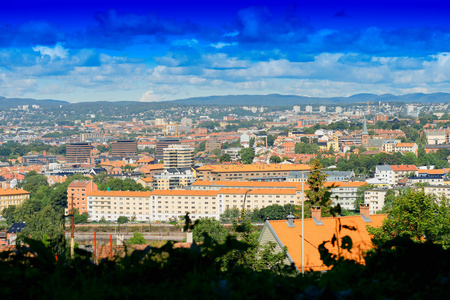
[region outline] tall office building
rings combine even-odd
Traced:
[[[159,161],[163,159],[163,157],[164,149],[168,147],[170,145],[176,144],[180,144],[180,140],[177,138],[162,138],[156,141],[156,153],[155,157],[156,161]]]
[[[137,142],[132,140],[118,140],[120,141],[112,142],[111,145],[111,154],[112,156],[125,157],[136,156],[137,154]]]
[[[91,143],[73,143],[71,144],[67,144],[66,147],[66,158],[68,162],[77,163],[90,163],[91,161],[91,152],[92,148]]]
[[[189,168],[193,165],[194,161],[194,148],[190,147],[186,145],[169,145],[167,149],[165,147],[163,156],[164,164],[164,169],[177,168]]]

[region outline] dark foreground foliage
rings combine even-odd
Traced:
[[[171,242],[161,248],[148,247],[144,250],[136,250],[130,255],[123,258],[116,258],[112,261],[104,260],[97,265],[93,263],[89,253],[79,250],[73,260],[62,255],[56,260],[52,252],[39,241],[27,240],[29,246],[21,247],[14,253],[2,252],[0,260],[0,299],[181,299],[355,299],[450,299],[450,252],[439,245],[428,243],[419,244],[407,239],[398,238],[391,241],[367,255],[366,266],[359,265],[351,261],[341,260],[327,261],[335,267],[326,273],[309,273],[304,276],[268,270],[257,272],[241,267],[229,267],[225,273],[217,262],[231,250],[236,251],[245,251],[248,245],[229,237],[224,244],[217,244],[211,239],[206,239],[201,245],[193,244],[190,249],[174,248]]]

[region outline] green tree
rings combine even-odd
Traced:
[[[319,160],[316,159],[311,162],[311,171],[308,175],[306,182],[309,188],[305,192],[306,199],[305,200],[305,207],[308,208],[304,210],[308,216],[310,212],[309,206],[321,206],[321,211],[323,216],[330,216],[332,213],[331,206],[332,202],[331,197],[331,189],[335,186],[325,186],[327,175],[322,171],[322,167]]]
[[[131,245],[146,244],[147,242],[144,237],[142,233],[138,232],[134,232],[132,237],[127,241],[127,244]]]
[[[65,185],[61,185],[56,188],[51,195],[50,200],[50,202],[53,208],[58,211],[60,210],[64,210],[68,205],[67,190],[67,186]]]
[[[388,241],[398,237],[406,237],[418,242],[430,241],[434,243],[441,244],[445,247],[450,247],[450,207],[446,198],[438,199],[433,195],[425,194],[423,190],[415,190],[411,189],[397,197],[391,207],[387,208],[386,212],[388,216],[383,222],[382,226],[378,228],[368,227],[369,233],[373,234],[373,242],[377,245],[381,245]]]
[[[220,157],[220,161],[221,163],[226,162],[231,162],[231,155],[227,153],[225,154],[224,154]]]
[[[241,214],[241,210],[237,208],[228,208],[220,215],[220,219],[221,223],[231,223],[235,220],[237,220],[240,218]]]
[[[293,213],[298,209],[295,205],[291,204],[287,204],[283,206],[277,204],[273,204],[260,209],[255,209],[252,214],[251,217],[253,222],[257,222],[259,223],[263,222],[267,220],[281,220],[286,219],[286,217],[292,213]]]
[[[203,242],[205,234],[209,236],[218,243],[223,243],[228,235],[228,231],[221,225],[221,223],[213,218],[202,218],[194,228],[193,233],[193,237],[195,242]]]
[[[317,154],[320,148],[317,144],[302,143],[300,142],[301,143],[296,143],[294,149],[296,154]]]
[[[129,221],[128,217],[124,216],[119,216],[117,220],[117,223],[120,224],[124,224],[129,222]]]
[[[15,205],[11,205],[6,208],[4,208],[2,212],[2,216],[6,221],[7,225],[10,226],[14,223],[16,223],[15,218],[16,211],[16,207]]]
[[[239,151],[239,154],[243,163],[246,164],[251,164],[253,161],[255,154],[253,149],[251,148],[243,148],[243,149]]]
[[[44,186],[48,187],[48,184],[47,179],[44,175],[40,175],[35,172],[36,171],[32,171],[28,173],[27,173],[22,184],[23,189],[33,194],[34,193],[42,186]]]
[[[84,212],[80,214],[78,209],[75,209],[74,212],[74,223],[77,224],[87,223],[89,216],[88,212]]]
[[[277,155],[273,155],[269,158],[269,162],[272,163],[281,163],[281,158]]]
[[[25,238],[30,238],[41,241],[46,241],[54,253],[61,253],[64,249],[64,244],[63,219],[61,214],[57,212],[49,205],[41,210],[27,217],[26,222],[27,226],[18,236],[18,240],[22,240]]]

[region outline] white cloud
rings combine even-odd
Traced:
[[[223,42],[216,42],[218,43],[214,43],[210,44],[210,46],[216,48],[216,49],[220,49],[228,46],[236,46],[239,44],[236,42],[229,43]]]
[[[154,94],[153,90],[150,90],[144,93],[139,101],[144,102],[152,102],[163,101],[164,99],[165,98],[160,95],[158,95]]]
[[[51,61],[52,61],[57,58],[67,58],[69,53],[67,49],[64,49],[61,43],[57,43],[53,48],[45,46],[38,45],[32,48],[35,52],[40,52],[42,60],[45,56],[49,56]]]

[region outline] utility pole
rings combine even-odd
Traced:
[[[74,231],[75,227],[74,222],[74,203],[73,194],[71,197],[71,209],[70,213],[71,219],[71,240],[70,249],[71,257],[73,260],[74,256]]]

